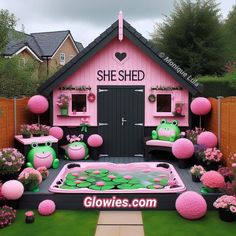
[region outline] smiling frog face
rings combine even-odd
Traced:
[[[180,134],[180,130],[178,126],[178,122],[179,121],[175,120],[171,123],[166,121],[168,120],[164,119],[162,119],[160,125],[157,126],[156,130],[153,130],[152,133],[152,139],[156,139],[160,140],[173,142],[177,139],[179,138]]]
[[[27,156],[28,161],[27,166],[31,166],[35,168],[42,167],[50,168],[53,164],[53,168],[57,168],[56,165],[57,167],[56,163],[59,162],[57,158],[56,160],[56,154],[55,150],[51,147],[51,143],[50,142],[46,142],[44,146],[38,146],[38,144],[37,143],[33,143],[31,146],[32,149],[29,152]]]
[[[79,160],[87,157],[88,153],[88,149],[86,144],[85,143],[80,141],[75,141],[77,142],[70,143],[67,145],[66,150],[66,155],[72,160]]]

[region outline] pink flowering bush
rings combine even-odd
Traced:
[[[42,180],[48,179],[46,178],[49,176],[49,172],[47,168],[45,167],[38,167],[37,169],[40,173],[42,176]]]
[[[195,127],[195,130],[187,130],[185,133],[185,137],[190,140],[193,144],[197,144],[197,139],[198,135],[205,131],[205,129],[201,128]]]
[[[30,126],[30,131],[32,135],[34,135],[41,136],[42,134],[41,128],[39,124],[33,124],[31,125]]]
[[[29,168],[25,168],[20,174],[18,178],[18,179],[24,186],[25,190],[32,190],[38,187],[38,186],[42,181],[42,177],[41,173],[37,170],[33,169],[35,168],[27,167]]]
[[[1,207],[0,210],[0,228],[3,228],[11,224],[12,224],[13,221],[16,217],[16,210],[15,210],[12,208],[5,205],[6,206]]]
[[[21,168],[24,163],[25,159],[25,158],[17,149],[13,148],[4,148],[0,150],[0,173],[3,174],[12,174],[17,172],[20,171]]]
[[[195,165],[191,168],[190,172],[194,175],[200,178],[206,171],[205,170],[201,165]]]
[[[23,135],[29,135],[30,136],[31,135],[31,131],[30,130],[31,126],[28,124],[24,124],[20,126],[20,134]]]
[[[56,104],[59,106],[57,107],[63,108],[67,108],[69,104],[69,100],[70,100],[68,95],[62,94],[60,94],[57,99]]]
[[[209,171],[205,173],[204,173],[201,178],[201,183],[202,181],[203,185],[209,188],[216,189],[220,188],[224,188],[225,186],[225,184],[224,177],[216,171]]]
[[[221,208],[222,208],[226,209],[235,214],[236,214],[236,197],[234,196],[224,195],[220,197],[213,203],[213,206],[218,209]]]
[[[215,147],[213,148],[207,148],[204,152],[205,156],[203,157],[203,161],[206,162],[217,162],[219,163],[222,159],[223,155],[220,150]]]
[[[42,135],[47,136],[49,135],[49,131],[51,127],[49,126],[44,125],[40,125],[40,128]]]
[[[226,182],[230,182],[234,179],[234,175],[232,170],[228,167],[220,167],[218,170],[219,173],[224,177]]]

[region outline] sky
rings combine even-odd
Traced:
[[[26,33],[42,32],[62,30],[70,30],[74,39],[86,46],[98,36],[115,21],[116,21],[120,10],[123,11],[124,18],[146,38],[150,38],[150,34],[153,30],[155,22],[161,22],[166,14],[168,16],[173,9],[175,0],[0,0],[0,9],[7,9],[17,17],[17,29],[22,31],[23,27]],[[228,13],[236,3],[236,0],[218,0],[220,10],[223,18],[226,18]]]

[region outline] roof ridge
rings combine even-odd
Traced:
[[[66,32],[70,33],[70,30],[63,30],[59,31],[53,31],[39,32],[31,33],[31,35],[34,34],[43,34],[48,33],[46,34],[53,33],[57,33]]]
[[[43,54],[43,52],[38,42],[37,42],[36,38],[33,35],[30,36],[33,38],[34,41],[34,40],[37,46],[38,46],[41,55],[40,55],[41,58]],[[39,56],[39,55],[38,56]]]

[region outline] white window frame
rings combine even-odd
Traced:
[[[60,65],[65,65],[65,53],[60,53],[59,58],[60,56],[59,61],[60,59]]]

